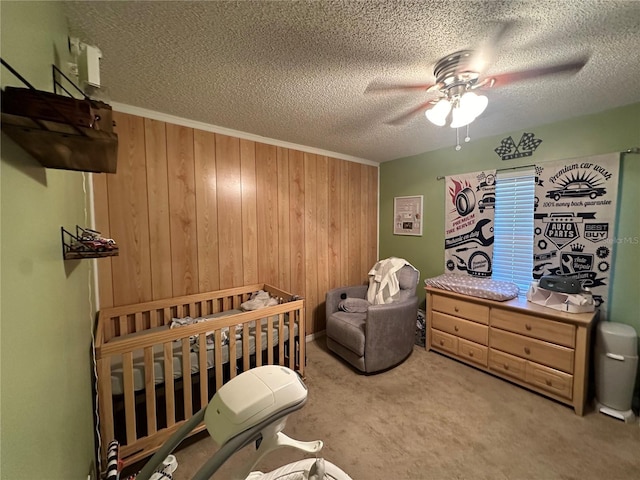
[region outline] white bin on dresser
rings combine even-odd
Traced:
[[[631,407],[638,363],[637,334],[634,328],[628,325],[612,322],[600,322],[597,330],[595,364],[596,386],[596,406],[598,411],[627,422],[632,422],[636,419]]]

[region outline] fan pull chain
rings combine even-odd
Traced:
[[[456,128],[456,144],[455,149],[456,151],[460,151],[462,147],[461,147],[460,143],[459,134],[459,128]],[[465,139],[464,137],[464,142],[467,143],[471,140],[469,133],[469,124],[467,124],[466,129],[467,129]]]

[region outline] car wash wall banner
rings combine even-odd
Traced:
[[[538,279],[544,275],[558,275],[579,280],[583,287],[591,289],[596,305],[601,307],[601,311],[606,312],[613,250],[619,168],[619,153],[608,154],[536,165],[536,192],[534,220],[534,257],[533,278]]]
[[[445,177],[445,272],[450,273],[465,274],[481,277],[490,277],[492,272],[493,233],[495,198],[495,170],[454,175]]]

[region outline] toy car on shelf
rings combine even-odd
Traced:
[[[72,251],[81,252],[105,252],[114,251],[118,249],[116,242],[113,239],[105,238],[97,231],[89,229],[83,229],[81,235],[76,240],[71,243],[70,248]]]
[[[116,250],[118,248],[116,244],[101,240],[81,240],[73,243],[71,246],[72,250],[80,251],[87,250],[100,252]]]
[[[68,231],[61,226],[62,253],[64,260],[107,257],[119,255],[119,248],[115,240],[103,237],[99,231],[83,228],[77,225],[76,226],[75,234]]]

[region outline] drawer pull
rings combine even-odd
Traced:
[[[505,370],[509,370],[509,366],[508,364],[504,364],[504,368]]]
[[[459,312],[459,308],[456,306],[455,305],[454,310],[455,312]]]
[[[624,361],[625,359],[626,358],[622,355],[619,355],[608,352],[604,355],[609,358],[620,361]]]
[[[530,324],[525,324],[525,326],[526,330],[530,331],[532,328]]]
[[[472,357],[474,356],[474,353],[471,351],[469,351],[469,356]]]
[[[547,386],[551,386],[552,385],[552,381],[548,379],[547,378],[545,382]]]
[[[528,356],[531,352],[529,347],[525,347],[524,350],[524,351]]]
[[[444,341],[442,340],[439,341],[439,342],[442,347],[444,345]]]
[[[454,329],[457,333],[459,331],[459,327],[456,325],[455,327],[454,325]]]

